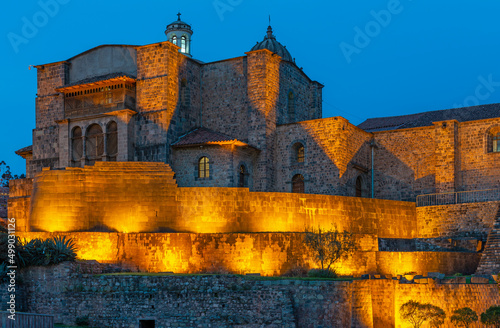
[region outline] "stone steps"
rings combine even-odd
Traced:
[[[500,207],[497,213],[495,221],[492,229],[488,235],[487,241],[481,258],[477,269],[476,274],[496,274],[500,272]]]

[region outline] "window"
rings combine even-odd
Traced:
[[[360,176],[358,176],[355,183],[355,196],[358,197],[362,197],[362,180]]]
[[[177,45],[177,37],[174,35],[172,38],[172,43],[175,45]]]
[[[492,152],[496,153],[500,152],[500,126],[495,126],[491,128],[486,132],[487,143],[486,146],[486,151],[490,153]]]
[[[499,132],[494,135],[492,139],[493,143],[492,152],[500,152],[500,132]]]
[[[305,192],[304,183],[304,177],[300,174],[296,174],[292,179],[292,192],[295,193],[303,193]]]
[[[111,91],[111,89],[109,86],[104,88],[105,94],[105,104],[112,104],[113,102],[113,95]]]
[[[239,184],[238,182],[239,187],[247,187],[248,185],[247,181],[248,181],[247,177],[248,175],[247,171],[244,165],[241,165],[239,169]]]
[[[209,178],[210,174],[209,173],[209,161],[208,157],[204,157],[201,157],[198,162],[198,178]]]
[[[181,39],[181,51],[182,53],[186,53],[186,36],[182,36]]]
[[[294,95],[292,91],[291,90],[288,94],[288,114],[291,121],[295,120],[295,104]]]
[[[83,144],[82,131],[80,127],[75,127],[72,132],[72,148],[71,146],[72,152],[72,160],[76,162],[80,161],[83,155]],[[78,166],[80,166],[78,162]]]
[[[299,144],[296,150],[296,159],[298,163],[303,163],[305,159],[305,150],[303,145],[301,144]]]
[[[100,125],[96,124],[92,124],[87,130],[86,139],[86,155],[89,161],[89,164],[93,164],[96,161],[102,161],[102,156],[104,152],[104,146],[103,133]]]
[[[190,103],[190,90],[188,87],[186,78],[183,78],[181,81],[180,96],[180,100],[181,106],[189,107]]]
[[[118,146],[117,133],[117,123],[113,121],[112,121],[108,124],[107,129],[106,148],[109,162],[110,161],[116,161],[117,159]]]

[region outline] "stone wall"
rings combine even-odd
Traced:
[[[498,166],[500,159],[500,152],[493,153],[488,147],[488,134],[492,128],[498,128],[500,125],[500,118],[468,122],[461,123],[459,127],[460,158],[460,169],[458,175],[458,183],[460,187],[460,191],[478,190],[496,188],[500,188],[500,172]]]
[[[457,326],[452,324],[450,318],[454,310],[465,307],[469,307],[476,312],[478,316],[491,306],[500,304],[500,299],[498,291],[498,286],[495,284],[469,284],[449,283],[437,284],[433,279],[427,279],[424,284],[399,284],[395,290],[394,302],[395,314],[395,328],[401,328],[408,327],[408,324],[402,321],[398,311],[401,305],[410,300],[417,301],[423,303],[429,303],[441,307],[445,312],[447,317],[444,323],[441,327],[446,328],[454,328]],[[470,328],[484,327],[481,323],[470,324]]]
[[[375,132],[374,137],[377,147],[374,151],[375,179],[375,197],[378,198],[404,200],[415,200],[416,195],[436,192],[435,185],[435,152],[436,152],[434,127],[425,127],[421,128],[407,129],[389,131]]]
[[[174,148],[172,159],[172,168],[175,172],[176,182],[183,187],[239,187],[239,173],[240,167],[242,164],[247,172],[245,178],[246,186],[253,192],[253,185],[255,177],[255,173],[254,168],[258,153],[254,148],[231,145],[207,145],[202,147],[198,146],[190,147]],[[209,178],[199,178],[199,159],[205,155],[209,160]]]
[[[37,238],[50,238],[54,236],[66,236],[73,239],[78,249],[78,256],[83,259],[131,266],[141,271],[187,273],[221,271],[243,274],[250,273],[259,273],[266,276],[280,275],[297,266],[307,268],[318,267],[310,251],[304,246],[302,233],[225,233],[203,234],[175,233],[116,233],[94,232],[44,233],[28,232],[30,233],[18,233],[19,237],[28,239]],[[469,274],[475,272],[480,256],[475,253],[445,252],[378,252],[377,239],[369,235],[355,235],[359,249],[347,260],[339,262],[336,268],[340,274],[358,276],[368,273],[376,273],[397,275],[412,272],[423,274],[427,272],[442,272],[450,275],[457,272]]]
[[[305,191],[308,193],[350,196],[355,196],[355,182],[357,177],[361,176],[363,183],[363,196],[367,198],[370,194],[370,150],[368,144],[371,135],[354,126],[342,117],[335,117],[325,119],[308,121],[292,124],[282,125],[277,128],[277,145],[276,160],[277,176],[276,191],[283,192],[291,192],[292,188],[291,182],[293,175],[300,174],[304,176]],[[305,150],[304,162],[299,164],[296,160],[294,147],[296,143],[301,143]]]
[[[307,75],[293,63],[286,61],[281,61],[279,70],[280,80],[280,93],[277,108],[277,124],[284,124],[322,118],[322,85],[316,82],[311,81]],[[289,103],[288,95],[291,91],[293,95],[294,118],[288,113]]]
[[[498,210],[500,206],[500,202],[494,202],[472,203],[463,204],[434,206],[418,207],[416,209],[417,216],[418,236],[422,238],[449,237],[473,237],[485,240],[488,233],[492,228]]]
[[[402,304],[410,299],[421,302],[429,302],[444,309],[448,316],[443,327],[455,327],[449,322],[452,311],[467,305],[481,315],[489,306],[500,303],[497,284],[489,284],[487,280],[469,284],[464,281],[450,280],[418,279],[418,283],[408,283],[403,280],[387,279],[332,281],[319,281],[290,279],[270,280],[228,275],[212,275],[180,276],[169,274],[146,276],[126,274],[114,275],[95,275],[101,272],[106,272],[108,268],[96,264],[67,262],[51,267],[36,267],[21,271],[18,301],[25,311],[55,315],[55,323],[73,324],[77,317],[88,316],[93,326],[138,328],[140,320],[154,320],[157,326],[191,327],[195,326],[206,327],[210,325],[219,327],[234,326],[252,327],[259,324],[268,327],[332,327],[375,328],[408,327],[400,318],[399,309]],[[2,309],[6,306],[7,288],[3,284],[1,290]]]
[[[411,203],[373,199],[322,195],[249,192],[248,188],[178,188],[173,177],[174,173],[166,164],[137,162],[98,162],[93,166],[60,170],[45,170],[36,177],[31,202],[29,228],[34,231],[87,231],[99,227],[118,232],[186,231],[199,233],[222,232],[303,232],[305,226],[322,226],[327,229],[335,226],[339,229],[361,234],[371,234],[383,238],[417,238],[417,229],[415,217],[415,205]]]

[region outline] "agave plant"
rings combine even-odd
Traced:
[[[49,251],[50,257],[50,264],[56,264],[65,261],[72,261],[76,259],[76,247],[73,240],[70,238],[67,239],[66,236],[58,236],[51,239],[46,240],[47,246],[46,246]]]

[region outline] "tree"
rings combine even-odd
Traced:
[[[418,328],[424,323],[428,320],[430,327],[438,327],[443,324],[446,317],[445,311],[437,306],[427,303],[424,304],[411,300],[401,305],[400,310],[400,314],[403,320],[407,321],[411,324],[413,328]]]
[[[24,173],[19,176],[11,173],[10,166],[6,165],[5,161],[0,161],[0,187],[8,187],[9,185],[9,181],[15,179],[25,178],[25,177]]]
[[[491,307],[487,309],[484,313],[482,313],[480,318],[481,322],[482,323],[489,326],[493,326],[497,328],[499,328],[500,326],[500,306],[491,306]]]
[[[465,308],[461,308],[454,311],[452,316],[451,317],[451,322],[455,324],[456,326],[461,327],[469,328],[470,324],[471,324],[478,321],[478,317],[475,311],[474,311],[468,307],[463,307]]]
[[[348,258],[356,249],[356,245],[354,237],[352,233],[346,231],[340,232],[335,229],[325,230],[320,228],[316,229],[312,228],[306,228],[305,233],[304,242],[314,255],[316,260],[321,264],[321,270],[325,270],[329,271],[339,260]]]

